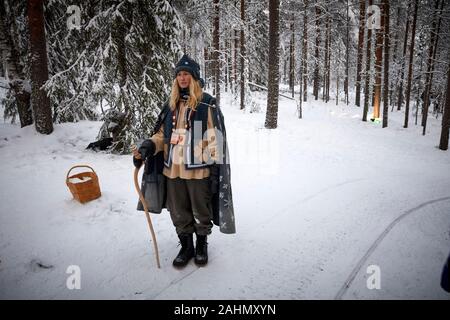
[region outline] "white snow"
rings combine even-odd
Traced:
[[[262,113],[241,112],[225,93],[221,98],[229,142],[237,233],[233,235],[221,234],[216,226],[209,238],[209,264],[199,269],[193,261],[183,270],[174,269],[171,264],[179,249],[174,228],[167,212],[151,216],[157,236],[162,269],[157,269],[151,239],[144,213],[136,210],[137,198],[133,183],[133,167],[131,157],[88,151],[84,148],[94,140],[102,123],[86,121],[72,124],[56,125],[54,133],[48,136],[37,134],[32,126],[24,128],[0,122],[0,299],[272,299],[446,299],[450,297],[439,285],[442,268],[450,249],[450,153],[438,149],[440,121],[430,117],[427,136],[421,136],[421,128],[411,121],[409,129],[403,129],[403,112],[391,112],[389,127],[383,130],[380,124],[361,121],[362,109],[350,106],[311,101],[304,105],[304,119],[296,119],[296,103],[284,98],[280,99],[278,129],[264,130],[266,95],[255,95],[260,101]],[[65,183],[67,172],[75,164],[91,165],[98,175],[102,194],[100,198],[83,205],[74,200]],[[68,266],[79,265],[81,272],[81,289],[69,290],[66,285]],[[380,271],[380,289],[368,289],[367,282],[371,276],[366,270],[374,264]],[[354,278],[347,290],[340,290],[350,278]],[[378,246],[372,246],[379,237]]]
[[[75,184],[87,182],[87,181],[92,180],[91,177],[83,177],[82,179],[77,177],[73,177],[75,178],[71,178],[67,180],[71,183],[75,183]]]

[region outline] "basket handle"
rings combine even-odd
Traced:
[[[70,172],[75,168],[80,167],[86,167],[90,169],[96,174],[95,170],[91,167],[87,165],[76,165],[72,167],[71,167],[68,172],[66,177],[66,181],[68,180]]]

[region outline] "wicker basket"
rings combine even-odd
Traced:
[[[99,198],[101,195],[99,184],[98,177],[93,168],[87,165],[74,165],[68,172],[66,178],[66,183],[72,194],[74,198],[81,203],[85,203],[92,200]],[[83,172],[70,176],[69,175],[73,168],[85,167],[92,170],[92,172],[88,171]],[[77,179],[81,182],[72,182]]]

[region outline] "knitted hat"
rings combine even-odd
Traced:
[[[180,71],[185,71],[190,73],[195,80],[200,81],[201,86],[202,88],[204,84],[204,80],[200,78],[200,68],[199,64],[192,59],[186,54],[184,54],[182,58],[177,62],[174,72],[174,76],[175,78]]]

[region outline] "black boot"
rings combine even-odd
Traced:
[[[195,252],[193,242],[193,234],[181,233],[183,234],[178,235],[182,247],[176,258],[175,258],[173,262],[173,266],[178,267],[184,267],[195,254]]]
[[[208,245],[207,240],[207,236],[205,235],[197,235],[196,245],[196,249],[195,260],[194,258],[195,263],[199,265],[203,265],[207,264],[208,260],[207,245]]]

